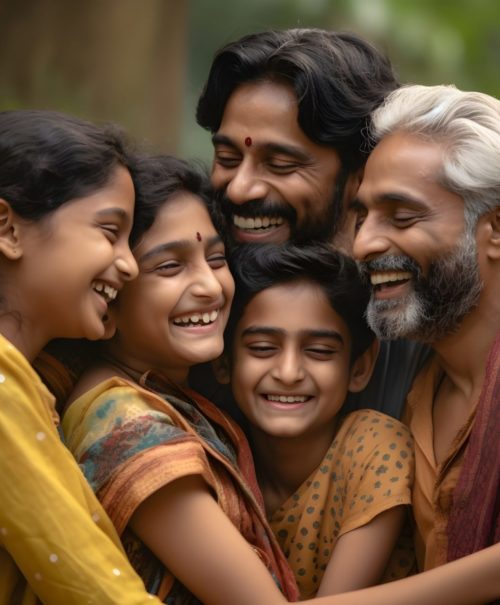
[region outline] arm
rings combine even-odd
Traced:
[[[379,582],[386,567],[403,524],[405,516],[405,507],[397,506],[379,514],[372,521],[341,536],[336,544],[320,585],[317,596],[341,593],[373,585]]]
[[[207,605],[226,605],[230,603],[241,605],[278,605],[286,602],[257,556],[228,520],[208,491],[203,481],[197,477],[187,477],[178,480],[158,491],[141,505],[132,518],[132,528],[183,583]],[[486,550],[428,572],[402,580],[354,592],[319,598],[303,602],[310,605],[428,605],[482,605],[500,596],[500,544]]]
[[[306,605],[485,605],[500,597],[500,543],[493,546],[437,568],[397,581],[349,593],[302,602]]]
[[[193,475],[177,479],[156,492],[141,504],[131,518],[130,525],[133,530],[175,576],[201,601],[207,605],[226,605],[230,604],[247,605],[278,605],[288,602],[279,590],[267,569],[256,553],[233,525],[209,492],[208,486],[201,477]]]

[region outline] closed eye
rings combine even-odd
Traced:
[[[214,157],[216,163],[225,168],[233,168],[239,165],[241,161],[241,156],[237,154],[226,152],[216,151]]]
[[[321,360],[328,360],[332,358],[338,351],[334,349],[322,347],[307,347],[305,350],[308,355],[316,359]]]
[[[176,275],[182,270],[182,266],[179,262],[175,261],[169,261],[161,264],[155,267],[154,268],[154,272],[158,273],[163,276],[168,277]]]
[[[247,345],[247,348],[254,357],[261,357],[259,358],[269,357],[277,351],[277,347],[275,345],[264,343],[259,343],[255,344],[251,344]]]
[[[226,257],[225,255],[221,253],[216,253],[218,254],[214,254],[210,255],[207,259],[207,262],[212,269],[216,269],[221,268],[227,266],[227,262]]]
[[[108,239],[111,243],[115,243],[119,237],[120,229],[118,225],[114,224],[101,224],[100,227]]]

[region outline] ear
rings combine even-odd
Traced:
[[[9,203],[0,197],[0,251],[7,259],[16,260],[22,256],[22,249],[20,244],[19,229],[17,222],[18,218]]]
[[[362,167],[357,170],[353,172],[349,173],[346,182],[344,189],[343,198],[343,202],[344,208],[347,208],[348,204],[353,200],[357,193],[363,177],[364,167]]]
[[[364,168],[359,168],[358,170],[349,174],[345,184],[342,201],[343,207],[343,213],[342,224],[337,230],[332,242],[334,247],[348,256],[352,256],[352,250],[355,218],[353,213],[348,212],[349,205],[356,195],[362,179]]]
[[[231,378],[229,361],[227,355],[223,353],[223,354],[213,361],[212,362],[212,367],[215,377],[220,384],[230,384],[230,376]]]
[[[488,248],[488,254],[491,259],[498,260],[500,259],[500,206],[497,206],[494,210],[489,213],[487,217],[487,223],[489,235]]]
[[[347,389],[351,392],[358,392],[364,389],[370,380],[380,348],[380,343],[376,338],[373,343],[355,360],[351,368],[350,375],[350,381]]]

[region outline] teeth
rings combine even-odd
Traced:
[[[172,321],[176,325],[181,325],[185,326],[190,325],[197,325],[204,324],[206,325],[212,323],[217,319],[220,310],[214,310],[210,312],[198,313],[177,318]]]
[[[273,401],[283,403],[303,403],[309,398],[305,396],[296,396],[276,395],[267,395],[266,397],[269,401]]]
[[[284,223],[284,219],[281,217],[276,217],[262,216],[254,218],[247,218],[235,215],[233,217],[233,222],[236,227],[247,230],[260,229],[271,227],[278,226]]]
[[[379,285],[384,283],[391,282],[406,280],[412,278],[412,274],[408,272],[386,272],[382,273],[377,273],[371,274],[370,279],[372,285]]]
[[[102,282],[93,281],[92,288],[97,292],[103,296],[107,302],[113,301],[116,297],[118,293],[116,289],[109,285]]]

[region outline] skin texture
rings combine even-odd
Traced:
[[[321,463],[333,439],[336,427],[335,420],[349,390],[356,391],[364,387],[371,374],[377,347],[372,347],[350,366],[351,341],[349,330],[342,318],[333,310],[321,288],[304,280],[275,286],[258,293],[247,305],[235,332],[231,370],[231,382],[236,402],[251,424],[250,431],[259,481],[269,515],[288,499]],[[399,533],[404,516],[403,507],[396,507],[378,515],[371,522],[340,537],[336,545],[320,586],[319,595],[333,594],[374,584],[380,579]],[[283,403],[269,400],[269,396],[306,397],[306,401]]]
[[[203,202],[193,194],[179,193],[160,209],[153,225],[144,235],[134,251],[139,267],[139,277],[126,286],[116,311],[117,335],[112,344],[113,355],[127,365],[141,372],[154,367],[163,369],[173,381],[185,382],[189,366],[217,357],[223,350],[223,334],[234,290],[234,284],[225,260],[224,246],[211,221]],[[216,316],[209,324],[198,320],[198,326],[182,322],[183,318],[203,317]]]
[[[399,133],[387,137],[375,149],[366,166],[362,183],[358,191],[357,200],[351,205],[356,213],[356,236],[353,249],[354,256],[362,261],[393,255],[404,254],[415,260],[424,276],[428,274],[429,268],[433,260],[452,249],[465,230],[463,200],[457,195],[447,190],[437,182],[443,157],[441,146],[420,140],[415,137]],[[403,299],[413,285],[410,278],[395,286],[386,285],[373,291],[374,299]]]
[[[233,224],[233,236],[239,242],[247,241],[280,243],[292,238],[295,232],[314,234],[318,226],[324,227],[325,216],[333,199],[335,184],[340,172],[341,164],[338,153],[332,148],[315,144],[304,133],[297,122],[298,108],[294,91],[287,85],[269,81],[246,83],[237,88],[228,100],[219,130],[213,137],[214,153],[212,172],[212,182],[216,189],[222,191],[235,208],[231,208],[229,214],[245,217],[258,217],[261,221],[281,217],[284,221],[279,225],[271,225],[264,229],[241,229]],[[265,202],[272,203],[274,210],[266,209]],[[250,136],[251,146],[244,143]]]
[[[104,336],[106,329],[103,321],[108,311],[108,301],[95,288],[96,283],[120,290],[124,283],[137,276],[137,266],[128,246],[128,238],[131,228],[134,203],[134,188],[129,174],[124,168],[118,167],[107,185],[85,198],[70,201],[39,221],[26,221],[17,216],[7,202],[0,200],[0,240],[3,307],[7,312],[0,317],[0,330],[31,360],[50,339],[60,337],[97,339]]]

